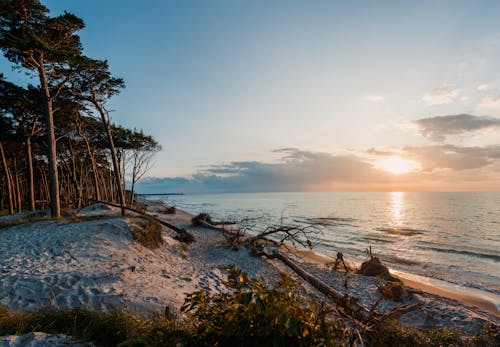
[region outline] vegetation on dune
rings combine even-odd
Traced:
[[[189,294],[183,307],[184,318],[175,318],[168,309],[162,314],[143,316],[124,310],[116,310],[107,313],[81,309],[62,310],[47,308],[34,312],[11,312],[0,306],[0,335],[15,334],[19,335],[33,331],[64,334],[93,342],[100,346],[285,346],[348,346],[354,344],[368,346],[496,346],[499,342],[498,331],[493,328],[487,329],[476,336],[466,336],[445,328],[426,332],[415,329],[403,328],[394,321],[386,321],[373,329],[367,330],[343,319],[342,312],[326,303],[303,294],[302,289],[297,283],[284,274],[279,281],[269,283],[263,279],[250,279],[246,274],[234,269],[228,269],[229,273],[227,284],[231,289],[231,293],[210,295],[202,290]]]
[[[135,224],[131,226],[132,235],[134,240],[142,245],[147,248],[151,249],[155,249],[161,246],[164,242],[162,236],[163,227],[159,222],[151,218],[142,217],[140,218],[134,218]]]

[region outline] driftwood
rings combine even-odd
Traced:
[[[129,211],[134,212],[145,217],[150,218],[163,225],[174,231],[178,234],[176,238],[178,240],[185,243],[191,243],[195,241],[194,236],[188,233],[185,229],[179,228],[174,225],[159,219],[156,217],[149,214],[133,208],[124,206],[123,207],[117,204],[105,201],[98,200],[89,198],[83,198],[86,200],[98,203],[100,203],[115,207],[122,208]]]
[[[201,213],[196,216],[192,218],[192,224],[195,226],[204,226],[203,223],[213,226],[222,225],[222,226],[227,225],[232,225],[237,224],[237,222],[231,221],[214,221],[208,213]]]
[[[257,255],[264,256],[270,259],[278,259],[291,269],[320,292],[332,300],[338,305],[342,307],[356,319],[363,319],[368,317],[370,310],[359,304],[358,304],[356,299],[342,294],[302,268],[283,254],[277,251],[270,253],[261,250]]]
[[[279,251],[268,253],[263,249],[262,242],[278,247],[284,242],[276,242],[265,237],[276,232],[284,231],[286,235],[285,239],[297,235],[296,232],[308,236],[303,229],[287,228],[269,228],[256,236],[248,238],[241,243],[251,250],[251,253],[256,256],[262,256],[271,259],[278,259],[308,283],[331,300],[337,305],[343,308],[346,313],[361,327],[365,330],[371,330],[371,326],[378,324],[390,318],[394,318],[411,311],[421,306],[421,303],[412,305],[398,306],[387,314],[382,314],[375,311],[376,303],[370,310],[359,303],[356,298],[344,295],[302,268]],[[202,219],[197,219],[197,225],[220,232],[226,239],[229,237],[240,237],[237,231],[213,225]],[[341,253],[337,260],[342,261],[347,269]],[[309,240],[306,239],[305,245],[310,246]]]

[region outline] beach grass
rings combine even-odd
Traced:
[[[342,318],[341,312],[303,293],[299,284],[284,274],[279,281],[270,282],[262,278],[252,279],[239,270],[229,269],[228,286],[232,289],[231,293],[211,295],[202,290],[189,294],[183,309],[183,319],[176,318],[167,308],[163,314],[140,315],[125,309],[115,309],[110,312],[96,311],[82,308],[68,309],[43,308],[35,312],[14,312],[0,305],[0,335],[20,335],[35,331],[56,334],[63,334],[94,343],[98,346],[286,346],[348,346],[354,343],[366,346],[496,346],[499,340],[498,331],[493,327],[473,336],[466,336],[448,328],[428,331],[402,327],[394,320],[366,329],[367,322],[358,326]]]
[[[144,217],[135,217],[134,220],[135,224],[131,226],[131,230],[134,241],[138,242],[145,247],[151,249],[155,249],[161,246],[163,243],[162,233],[163,229],[162,225],[157,221],[152,218]]]

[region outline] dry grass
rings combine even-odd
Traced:
[[[0,305],[0,335],[20,335],[34,331],[56,334],[62,334],[93,342],[98,346],[147,346],[148,336],[157,329],[175,330],[173,320],[157,316],[141,316],[125,310],[118,310],[108,313],[83,309],[71,309],[61,310],[53,308],[43,308],[35,312],[21,312],[9,311],[4,307]]]
[[[161,246],[164,242],[162,235],[163,229],[162,225],[157,221],[151,218],[140,217],[134,218],[135,224],[131,228],[133,239],[145,247],[151,249],[155,249]]]

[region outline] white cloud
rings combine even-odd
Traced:
[[[482,98],[479,107],[486,108],[500,108],[500,96],[498,95],[489,95]]]
[[[423,95],[422,100],[428,105],[434,105],[447,104],[451,103],[455,100],[458,95],[460,91],[456,87],[455,85],[446,85],[440,88],[436,88],[428,92]]]
[[[477,90],[480,91],[486,91],[490,89],[490,85],[486,83],[485,84],[481,84],[477,86]]]
[[[376,95],[369,95],[371,96],[367,96],[366,95],[365,100],[373,102],[376,102],[384,100],[384,97]]]

